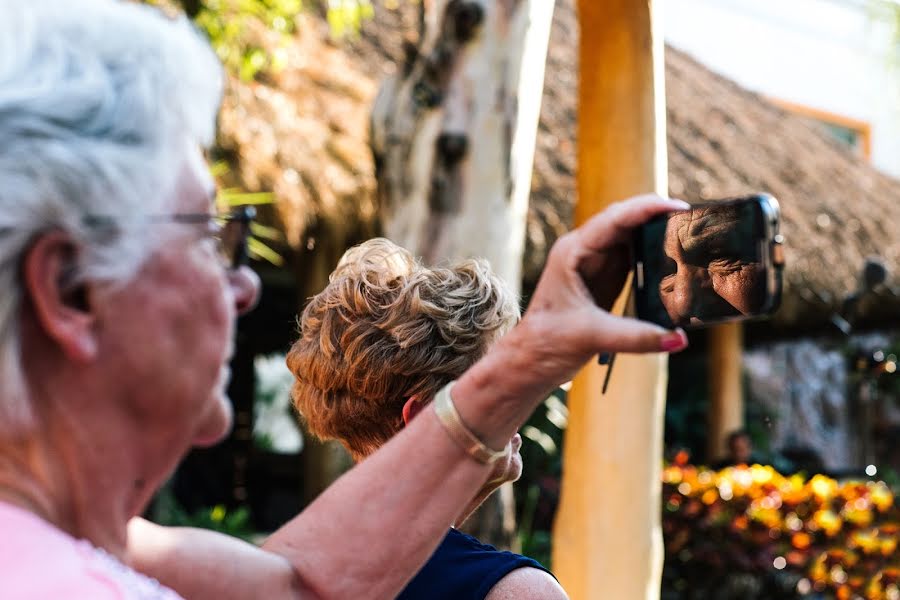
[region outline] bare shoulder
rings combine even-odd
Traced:
[[[484,600],[568,600],[568,596],[555,578],[546,572],[532,567],[523,567],[512,571],[494,585]]]

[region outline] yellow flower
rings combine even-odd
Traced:
[[[820,502],[824,502],[830,500],[838,490],[839,487],[837,481],[822,475],[815,475],[810,481],[808,485],[812,492]]]
[[[816,512],[813,516],[812,521],[817,527],[825,532],[827,536],[832,537],[838,533],[841,530],[843,523],[840,517],[830,510],[824,509]]]
[[[226,511],[225,507],[221,505],[216,505],[212,510],[210,515],[212,520],[216,522],[222,522],[226,515]]]
[[[880,551],[881,547],[880,541],[876,533],[872,531],[857,531],[851,537],[852,543],[859,548],[866,554],[872,554]]]
[[[770,466],[763,466],[756,464],[751,467],[751,474],[753,482],[758,485],[765,485],[773,480],[775,473],[774,469]]]
[[[681,483],[682,479],[682,472],[680,468],[673,466],[671,466],[664,469],[663,474],[663,479],[664,483],[671,484],[677,484]]]
[[[842,515],[845,520],[859,527],[867,527],[872,523],[874,516],[870,510],[866,509],[858,509],[848,504],[842,511]]]
[[[881,512],[887,512],[893,505],[894,499],[893,494],[886,484],[880,482],[871,485],[869,491],[871,501],[877,508]]]

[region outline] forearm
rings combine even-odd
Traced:
[[[288,558],[302,582],[322,598],[394,598],[425,562],[488,476],[490,469],[469,457],[449,437],[430,408],[413,420],[407,428],[333,484],[298,516],[270,537],[262,548]]]
[[[554,364],[555,356],[543,356],[532,340],[545,339],[545,334],[540,329],[543,324],[526,316],[512,331],[498,342],[494,349],[471,368],[455,383],[453,390],[453,398],[462,419],[490,448],[501,449],[525,422],[540,402],[546,399],[552,391],[568,378],[556,374],[561,370]]]
[[[284,556],[294,565],[302,581],[325,598],[394,598],[425,561],[483,484],[490,470],[464,453],[448,435],[431,409],[427,409],[392,440],[325,491],[312,505],[268,540],[263,548]],[[498,448],[503,447],[553,386],[522,374],[529,362],[514,336],[505,344],[501,341],[494,350],[461,378],[451,394],[466,423],[478,423],[477,431]]]
[[[183,528],[163,528],[136,518],[129,529],[131,560],[136,569],[155,577],[190,600],[207,598],[234,599],[257,597],[278,598],[394,598],[418,571],[485,482],[491,468],[480,464],[458,448],[430,408],[378,451],[332,485],[304,511],[270,537],[260,549],[236,539],[206,531]],[[477,423],[479,434],[489,432],[487,439],[504,439],[494,447],[502,447],[546,394],[548,386],[528,383],[517,363],[524,362],[512,338],[507,346],[501,344],[460,380],[452,395],[467,423]]]
[[[136,517],[129,524],[128,560],[132,567],[155,578],[189,600],[219,600],[261,598],[277,600],[314,599],[315,595],[304,588],[291,564],[284,558],[264,551],[239,539],[203,529],[160,526]]]

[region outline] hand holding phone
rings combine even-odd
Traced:
[[[669,327],[696,328],[718,323],[761,317],[775,312],[780,302],[783,259],[782,239],[778,232],[780,214],[777,201],[770,195],[757,195],[693,205],[690,210],[654,218],[636,230],[634,246],[635,273],[633,290],[638,318]]]

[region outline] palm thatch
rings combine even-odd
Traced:
[[[784,306],[775,319],[778,325],[818,327],[840,308],[843,297],[856,290],[864,258],[877,255],[890,267],[900,264],[900,182],[882,174],[829,137],[816,123],[789,113],[711,71],[678,50],[668,48],[666,62],[670,195],[691,200],[719,198],[754,191],[769,191],[781,201],[788,262]],[[416,6],[405,2],[401,11],[379,8],[359,39],[351,43],[330,43],[325,25],[310,18],[304,23],[288,67],[273,81],[252,86],[234,85],[223,118],[223,144],[235,152],[240,180],[252,189],[273,188],[279,198],[279,214],[293,247],[302,247],[311,225],[324,219],[348,231],[372,230],[375,216],[371,159],[366,149],[368,108],[379,79],[392,70],[401,57],[403,36],[417,26]],[[525,288],[535,282],[551,242],[570,227],[575,197],[578,23],[573,0],[557,0],[536,156],[525,263]],[[895,272],[880,290],[860,304],[861,313],[871,321],[900,323],[900,278]]]
[[[344,51],[327,42],[327,27],[315,15],[298,16],[300,32],[286,51],[286,66],[260,81],[247,83],[233,77],[228,80],[220,118],[218,148],[232,166],[226,182],[251,191],[272,191],[275,197],[274,210],[262,210],[261,220],[283,232],[285,245],[273,244],[297,273],[301,301],[320,289],[344,249],[376,234],[375,178],[368,140],[368,108],[377,88],[377,80],[360,69]],[[256,42],[264,47],[277,48],[282,38],[261,29]]]

